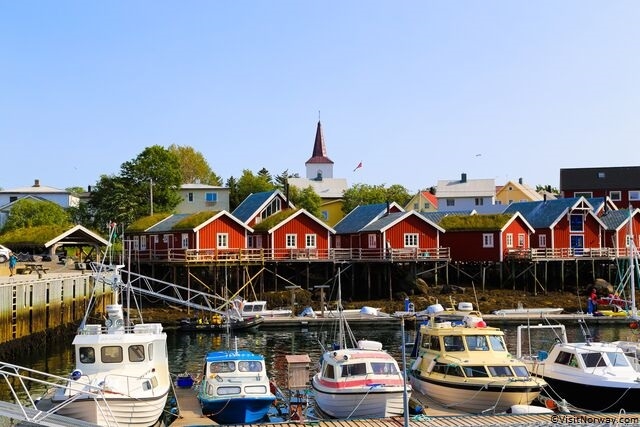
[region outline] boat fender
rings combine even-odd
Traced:
[[[77,369],[71,372],[73,373],[70,374],[70,378],[75,381],[77,381],[82,377],[83,373],[81,370]]]
[[[436,363],[435,359],[432,359],[429,364],[426,370],[427,373],[431,373],[433,369],[434,368]]]
[[[414,362],[412,365],[411,370],[414,371],[418,369],[419,368],[422,361],[422,357],[418,357]]]

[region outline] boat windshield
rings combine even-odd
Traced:
[[[461,336],[454,335],[452,336],[444,336],[444,343],[445,351],[452,352],[464,351],[463,341]]]
[[[627,359],[625,355],[621,352],[606,352],[607,356],[612,366],[618,367],[622,366],[623,367],[629,366],[628,360]]]
[[[607,366],[603,353],[597,352],[590,352],[586,353],[581,353],[580,355],[586,367],[590,368],[593,367],[600,367]]]
[[[223,362],[214,362],[210,364],[210,372],[213,373],[220,373],[231,372],[235,371],[235,363],[231,361],[225,362],[227,361]]]
[[[487,337],[483,335],[470,335],[465,337],[467,348],[471,351],[488,351],[489,347]]]
[[[503,337],[499,336],[492,335],[488,337],[493,351],[506,351],[506,346],[504,342]]]

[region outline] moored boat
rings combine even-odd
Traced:
[[[207,353],[205,357],[202,379],[197,396],[201,406],[203,415],[220,424],[244,424],[263,422],[276,398],[271,389],[263,356],[246,350],[240,350],[236,349],[232,351],[215,351]]]
[[[316,404],[322,413],[334,418],[346,419],[353,418],[375,418],[399,416],[404,413],[405,405],[411,394],[411,386],[406,380],[395,359],[383,349],[381,342],[366,340],[356,341],[341,311],[340,299],[340,271],[338,271],[338,319],[339,331],[336,344],[330,349],[325,349],[321,358],[319,371],[312,377],[312,385]]]
[[[430,315],[429,322],[420,326],[414,347],[415,360],[411,367],[410,378],[414,389],[429,396],[444,406],[471,413],[497,413],[504,412],[515,405],[528,405],[535,399],[546,384],[544,380],[532,377],[523,362],[514,357],[508,352],[504,339],[504,333],[499,328],[487,327],[479,312],[472,310],[470,303],[460,303],[458,310],[444,310],[440,304],[431,305],[427,310]]]
[[[205,332],[224,333],[230,331],[245,331],[256,330],[264,322],[264,318],[260,316],[256,316],[247,318],[232,318],[219,315],[214,315],[209,318],[195,317],[187,319],[181,319],[178,328],[181,332]]]

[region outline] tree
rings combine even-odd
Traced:
[[[270,175],[266,174],[259,175],[255,175],[249,170],[245,169],[237,182],[237,192],[234,196],[238,200],[242,201],[251,194],[261,192],[274,190],[276,187],[270,180]]]
[[[288,179],[291,178],[299,178],[299,174],[297,173],[291,174],[286,170],[282,172],[282,173],[275,177],[274,183],[278,189],[282,191],[284,194],[286,191],[286,187],[288,184]]]
[[[556,195],[560,194],[559,190],[557,188],[553,187],[550,185],[536,185],[536,192],[541,193],[539,192],[544,192],[551,193]]]
[[[267,169],[263,167],[261,170],[259,170],[257,174],[258,176],[259,177],[263,179],[267,182],[271,184],[273,184],[273,179],[270,173]]]
[[[322,203],[322,199],[311,186],[301,190],[295,187],[290,187],[288,195],[291,202],[298,208],[303,208],[313,215],[320,219],[321,216],[320,207]]]
[[[389,202],[396,202],[403,207],[411,198],[407,190],[403,186],[396,184],[387,188],[383,185],[356,184],[344,192],[343,199],[343,213],[350,213],[354,208],[360,205],[364,205]]]
[[[70,225],[70,218],[66,211],[56,203],[47,201],[40,201],[28,199],[20,199],[14,203],[8,216],[2,231],[4,233],[23,228],[27,228],[46,225]]]
[[[86,191],[85,190],[83,187],[77,186],[75,187],[71,187],[64,189],[69,193],[75,195],[76,195],[80,194]]]
[[[232,176],[227,180],[226,185],[229,189],[229,200],[230,210],[233,211],[242,201],[239,196],[238,184],[236,179]]]
[[[222,186],[222,178],[215,174],[201,153],[194,150],[194,148],[187,146],[178,146],[172,143],[167,150],[177,157],[182,176],[182,183],[199,183],[216,186]]]

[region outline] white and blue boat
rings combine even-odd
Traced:
[[[246,350],[236,350],[231,351],[214,351],[206,353],[203,374],[198,393],[198,397],[202,410],[203,415],[220,424],[242,424],[255,423],[266,420],[267,414],[277,398],[271,391],[270,382],[266,372],[264,357]]]

